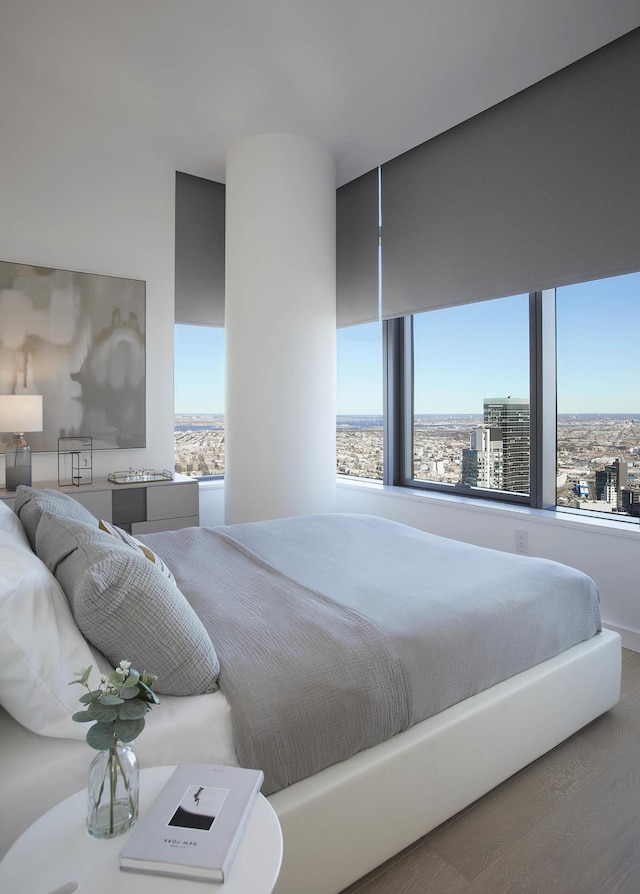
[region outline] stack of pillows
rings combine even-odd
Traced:
[[[155,552],[119,527],[97,519],[76,500],[60,491],[18,486],[13,512],[0,500],[0,551],[3,557],[2,586],[0,593],[1,649],[0,694],[4,706],[24,725],[34,730],[34,722],[24,722],[33,705],[21,704],[13,685],[24,691],[25,675],[36,674],[35,689],[44,687],[68,719],[67,704],[78,700],[71,687],[72,698],[61,697],[59,686],[66,686],[83,661],[106,672],[126,658],[139,670],[146,670],[159,675],[154,688],[158,693],[181,696],[215,691],[220,663],[208,634],[178,586],[171,571]],[[52,722],[34,731],[49,735],[68,735],[69,726],[52,712]],[[7,545],[13,546],[13,560],[8,565],[5,559]],[[50,679],[58,672],[64,679]],[[30,654],[36,648],[42,654]]]

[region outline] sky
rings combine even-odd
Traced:
[[[204,326],[175,325],[174,353],[174,412],[186,414],[193,413],[203,413],[218,414],[224,412],[224,329]]]
[[[414,319],[414,366],[415,414],[471,413],[482,414],[484,397],[529,397],[528,295],[522,295],[417,315]],[[558,413],[631,413],[640,417],[640,272],[630,275],[557,289],[557,349]],[[382,414],[382,340],[380,323],[338,330],[338,415]]]
[[[417,315],[414,320],[415,362],[415,414],[482,413],[484,397],[528,397],[528,296],[522,295]],[[558,413],[629,413],[640,417],[640,273],[557,289]],[[224,330],[177,325],[175,343],[175,413],[224,413]],[[382,334],[380,322],[337,330],[337,415],[382,414]]]

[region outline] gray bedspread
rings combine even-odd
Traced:
[[[221,659],[220,687],[231,704],[235,744],[240,763],[265,770],[265,793],[271,793],[389,737],[407,727],[595,635],[601,628],[598,595],[594,581],[579,571],[551,561],[499,552],[432,535],[380,518],[358,515],[322,515],[214,528],[191,528],[141,537],[170,565],[179,585],[205,625]]]

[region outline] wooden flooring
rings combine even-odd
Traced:
[[[640,894],[640,653],[623,650],[622,694],[619,705],[443,825],[347,889],[343,894],[548,894]]]

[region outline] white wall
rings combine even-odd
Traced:
[[[126,156],[126,134],[123,134],[123,156],[111,155],[52,135],[15,128],[3,122],[0,133],[0,260],[141,279],[146,281],[147,411],[147,448],[138,450],[94,451],[93,464],[94,476],[104,476],[110,471],[135,467],[173,468],[174,193],[176,171],[163,169],[147,161]],[[57,480],[57,454],[33,454],[33,481]],[[4,456],[0,476],[4,479]]]
[[[430,494],[399,488],[386,488],[381,485],[340,480],[337,489],[337,511],[379,515],[429,532],[484,546],[515,553],[516,529],[527,532],[528,554],[559,561],[583,571],[594,579],[599,588],[603,621],[607,627],[621,632],[624,647],[640,652],[640,531],[637,526],[578,517],[520,507],[507,507],[477,500]]]

